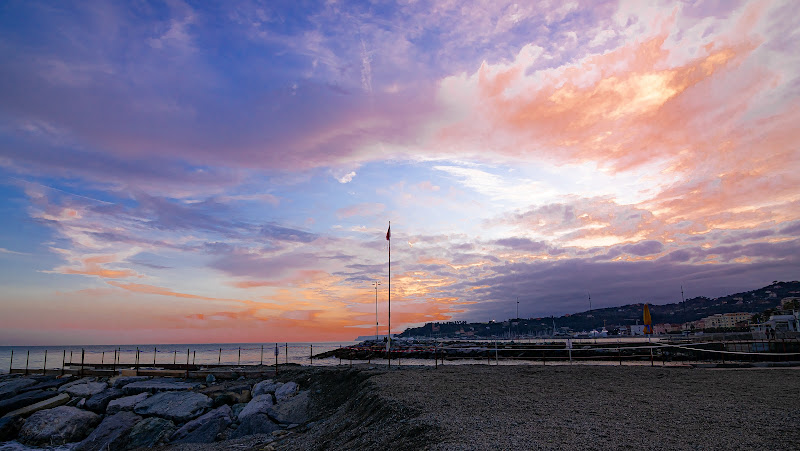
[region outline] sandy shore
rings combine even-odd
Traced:
[[[279,449],[429,449],[433,450],[534,449],[795,449],[800,441],[800,369],[708,369],[595,366],[496,366],[446,366],[442,368],[381,368],[347,373],[354,379],[342,388],[357,391],[328,417],[302,433],[294,434],[272,445]]]

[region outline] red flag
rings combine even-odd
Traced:
[[[387,229],[386,240],[390,240],[390,230],[391,228],[390,225],[388,231]]]

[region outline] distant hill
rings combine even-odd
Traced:
[[[404,337],[443,336],[469,335],[477,337],[499,337],[509,334],[534,334],[552,331],[554,321],[557,328],[565,327],[577,331],[600,329],[605,325],[610,330],[616,327],[641,323],[643,315],[643,303],[638,303],[615,307],[596,309],[557,317],[514,319],[505,322],[469,323],[462,321],[439,323],[428,323],[421,327],[409,328],[398,336]],[[760,313],[767,309],[779,306],[783,297],[800,297],[800,281],[782,282],[775,281],[771,285],[755,290],[716,298],[694,297],[683,302],[660,305],[649,305],[653,324],[666,323],[679,324],[700,319],[718,313],[745,312]]]

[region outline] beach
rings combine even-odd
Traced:
[[[359,383],[359,393],[326,420],[302,434],[296,434],[284,440],[278,449],[429,449],[433,450],[540,449],[794,449],[800,439],[797,425],[800,418],[800,370],[792,368],[758,369],[729,369],[585,366],[448,366],[437,368],[403,368],[364,370],[352,376],[365,379]]]

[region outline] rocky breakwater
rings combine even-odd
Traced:
[[[240,378],[234,381],[216,381],[212,375],[205,380],[188,380],[173,378],[116,377],[112,378],[84,378],[6,375],[0,378],[0,443],[15,440],[30,447],[45,447],[68,444],[75,450],[123,450],[153,447],[165,444],[202,444],[260,434],[264,443],[307,424],[311,417],[309,390],[304,390],[295,382]]]

